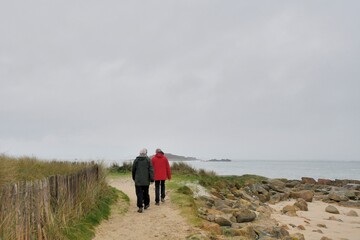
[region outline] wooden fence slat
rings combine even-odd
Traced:
[[[68,221],[67,217],[68,211],[76,211],[75,215],[80,216],[87,209],[82,209],[77,203],[81,202],[81,197],[93,191],[94,187],[99,178],[99,169],[97,165],[86,167],[73,174],[65,176],[58,175],[45,178],[41,180],[27,181],[4,186],[0,190],[0,239],[7,239],[28,240],[32,239],[43,240],[47,240],[48,236],[45,226],[51,226],[54,222],[54,216],[60,208],[62,216],[59,219],[65,223]]]

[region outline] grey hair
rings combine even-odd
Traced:
[[[148,149],[144,148],[140,150],[140,156],[146,156],[147,154],[147,150]]]

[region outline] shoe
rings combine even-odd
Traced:
[[[139,208],[137,212],[142,213],[143,212],[143,208]]]
[[[156,202],[155,205],[159,206],[161,204],[158,202]]]
[[[161,202],[165,202],[165,199],[163,198],[161,198]]]
[[[145,210],[149,208],[150,205],[148,204],[147,206],[146,204],[144,208]]]

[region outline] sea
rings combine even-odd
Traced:
[[[299,180],[303,177],[310,177],[316,180],[320,178],[335,180],[336,179],[345,179],[360,180],[360,161],[329,161],[319,160],[315,161],[303,160],[304,161],[296,160],[287,161],[283,160],[233,160],[229,162],[196,161],[186,161],[187,164],[197,169],[202,169],[210,171],[213,171],[219,175],[238,175],[251,174],[263,176],[269,178],[284,178],[294,180]]]

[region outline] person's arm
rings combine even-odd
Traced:
[[[154,182],[154,168],[153,170],[152,160],[149,159],[149,172],[150,182]]]
[[[166,167],[167,177],[170,181],[171,179],[172,176],[171,175],[171,170],[169,162],[167,158],[166,159]]]
[[[137,160],[135,159],[132,166],[132,178],[135,182],[135,176],[136,170]]]

